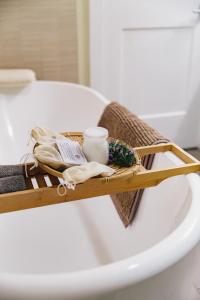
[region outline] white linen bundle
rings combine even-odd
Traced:
[[[97,162],[88,162],[88,163],[78,166],[71,167],[67,169],[63,172],[63,176],[64,182],[68,189],[69,188],[73,188],[76,184],[84,182],[90,178],[100,175],[103,177],[108,177],[114,174],[115,172],[116,171],[108,166],[101,164]]]
[[[39,145],[34,148],[34,153],[33,151],[34,156],[38,161],[51,167],[55,169],[58,169],[62,167],[69,167],[69,165],[64,163],[60,154],[56,149],[54,146],[45,144],[43,145]]]
[[[56,140],[57,138],[62,139],[66,137],[62,136],[64,135],[58,134],[46,128],[36,127],[35,128],[31,130],[31,136],[35,141],[38,145],[35,146],[33,150],[33,154],[36,159],[40,162],[45,164],[55,169],[63,168],[67,168],[71,166],[71,165],[65,163],[62,158],[60,154],[56,145]]]

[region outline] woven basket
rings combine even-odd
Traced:
[[[136,164],[130,167],[121,167],[111,164],[108,165],[115,170],[115,172],[111,177],[110,175],[109,179],[119,178],[119,176],[123,176],[123,177],[127,175],[128,176],[135,174],[140,170],[141,165],[141,161],[137,153],[135,152],[134,152],[136,160]],[[46,172],[56,177],[64,178],[62,172],[59,171],[54,169],[51,167],[40,162],[39,163],[39,167]],[[66,132],[61,134],[65,135],[64,136],[74,141],[76,141],[80,143],[81,146],[83,142],[83,133],[79,132]],[[127,145],[131,150],[132,148],[132,147],[128,145]]]

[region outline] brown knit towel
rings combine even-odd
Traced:
[[[111,137],[116,138],[122,140],[133,147],[138,147],[142,146],[159,144],[168,142],[169,140],[165,138],[155,130],[149,126],[135,115],[130,112],[123,106],[116,102],[111,102],[105,109],[99,121],[98,126],[107,128]],[[132,222],[139,206],[142,195],[144,190],[140,189],[132,192],[128,192],[113,194],[111,196],[112,199],[120,217],[126,228],[131,222]],[[143,158],[142,163],[146,169],[151,169],[154,157],[154,155],[149,155]]]

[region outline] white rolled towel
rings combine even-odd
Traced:
[[[32,83],[36,78],[34,71],[27,69],[0,69],[0,87],[18,87],[26,85]]]

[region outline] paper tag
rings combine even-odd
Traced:
[[[60,153],[64,162],[70,164],[75,165],[79,165],[83,164],[87,162],[87,160],[83,152],[79,143],[75,141],[73,141],[69,139],[57,139],[56,142],[57,145]]]

